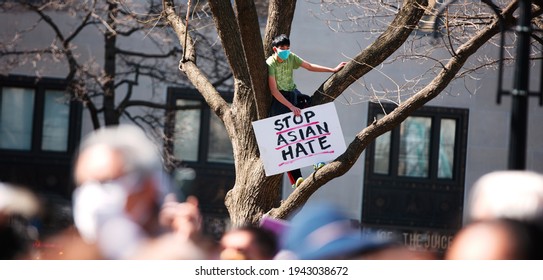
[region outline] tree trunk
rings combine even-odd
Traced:
[[[104,119],[106,125],[115,125],[119,124],[119,115],[116,110],[115,105],[115,79],[114,79],[116,71],[116,38],[115,29],[116,25],[115,21],[118,11],[118,6],[114,1],[109,4],[109,11],[107,20],[108,28],[104,35],[105,39],[105,52],[104,63],[105,81],[103,85],[104,91],[103,103],[104,109]]]
[[[281,190],[280,183],[282,176],[276,176],[266,177],[262,163],[258,155],[258,149],[254,133],[246,133],[252,129],[250,112],[240,108],[232,107],[236,120],[231,129],[236,132],[232,140],[234,150],[236,177],[235,185],[228,193],[225,200],[225,204],[229,212],[232,225],[236,226],[247,225],[257,225],[262,215],[271,209],[279,205]],[[237,95],[246,97],[238,105],[243,106],[255,107],[252,98],[252,89],[249,87],[237,87]]]

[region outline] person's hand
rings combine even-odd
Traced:
[[[291,106],[293,107],[290,107],[290,109],[294,114],[296,116],[300,116],[301,114],[301,109],[295,106]]]
[[[196,197],[190,196],[188,197],[186,202],[182,203],[177,202],[174,195],[168,195],[164,203],[160,213],[160,224],[171,229],[180,237],[184,239],[194,239],[200,232],[202,219],[198,207],[198,202]]]
[[[337,72],[343,68],[347,63],[348,62],[342,62],[336,66],[333,70],[335,71],[333,72]]]

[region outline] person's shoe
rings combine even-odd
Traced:
[[[300,177],[296,180],[295,184],[292,185],[292,188],[295,188],[299,186],[304,180],[302,177]]]
[[[324,166],[325,164],[324,162],[321,162],[314,164],[313,167],[315,171],[318,170]]]

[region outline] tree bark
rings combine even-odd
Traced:
[[[269,106],[271,102],[271,96],[267,82],[267,66],[265,63],[265,59],[263,45],[257,13],[254,1],[250,0],[235,0],[236,14],[245,56],[249,72],[257,115],[257,119],[261,119],[267,117]]]
[[[115,107],[115,84],[116,62],[116,42],[117,34],[115,34],[116,25],[115,21],[118,11],[118,4],[110,1],[108,9],[108,17],[106,21],[109,26],[104,34],[105,46],[104,68],[105,74],[105,81],[103,85],[104,95],[103,99],[104,113],[104,119],[106,126],[119,124],[119,115]]]
[[[268,19],[265,33],[264,46],[265,56],[267,57],[274,53],[273,52],[271,44],[273,38],[281,34],[285,34],[289,36],[291,31],[294,14],[297,0],[288,1],[280,0],[270,0],[269,3],[268,15]]]
[[[252,128],[252,123],[256,118],[256,106],[258,97],[263,95],[267,84],[264,62],[263,49],[258,47],[261,43],[260,36],[256,36],[258,28],[255,6],[244,1],[237,1],[237,20],[231,5],[228,1],[214,0],[209,1],[217,29],[234,74],[235,85],[234,92],[234,101],[231,107],[232,123],[224,121],[232,142],[235,162],[236,178],[235,186],[227,193],[225,204],[229,212],[232,225],[257,224],[263,213],[276,206],[280,196],[280,176],[266,177],[259,156],[258,146]],[[261,104],[261,115],[268,112],[262,108],[268,105]],[[239,23],[248,26],[241,27],[237,24]]]

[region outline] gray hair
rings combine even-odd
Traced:
[[[159,171],[163,169],[162,160],[158,147],[145,133],[142,129],[135,125],[121,124],[117,126],[109,126],[93,131],[87,135],[80,145],[79,150],[80,152],[91,146],[99,144],[108,146],[122,154],[124,161],[124,172],[136,172],[151,173]]]

